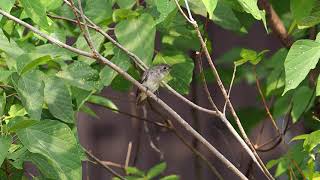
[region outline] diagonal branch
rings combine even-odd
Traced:
[[[259,3],[262,8],[266,11],[266,15],[268,22],[269,25],[272,30],[280,40],[283,45],[287,48],[290,48],[293,42],[292,41],[291,37],[289,36],[287,31],[283,23],[280,18],[271,5],[268,0],[259,0]]]
[[[99,55],[99,53],[97,58],[92,54],[78,49],[68,45],[42,32],[38,29],[27,23],[19,19],[0,9],[0,14],[32,31],[42,37],[50,41],[60,47],[64,48],[80,55],[95,59],[100,62],[108,66],[114,70],[122,76],[127,80],[131,82],[136,86],[142,91],[144,92],[159,105],[165,110],[183,127],[191,134],[196,138],[213,154],[223,163],[225,164],[228,169],[234,173],[241,179],[247,179],[239,170],[214,147],[201,135],[196,131],[178,114],[170,107],[164,102],[140,83],[127,73],[104,57]]]

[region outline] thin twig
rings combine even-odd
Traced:
[[[253,70],[256,82],[257,89],[259,93],[263,103],[265,109],[269,117],[269,120],[270,118],[272,124],[276,130],[278,134],[282,137],[281,131],[279,129],[270,111],[266,102],[265,98],[261,89],[260,82],[258,78],[258,76],[256,70],[256,66],[253,66]]]
[[[125,167],[126,169],[129,165],[131,155],[132,147],[132,142],[129,142],[128,144],[128,148],[126,157],[125,162]]]
[[[207,82],[205,76],[203,72],[202,65],[202,61],[201,54],[203,53],[198,54],[198,58],[197,62],[199,70],[199,74],[200,74],[203,85],[204,90],[207,95],[207,97],[212,107],[216,112],[220,112],[217,107],[212,98],[208,88]]]
[[[228,98],[230,98],[231,91],[233,86],[233,83],[234,81],[237,68],[237,67],[234,63],[234,67],[232,77],[229,88],[228,93]],[[223,109],[223,114],[227,113],[226,112],[226,109],[227,103],[225,102]]]
[[[113,175],[121,179],[122,180],[126,180],[123,176],[114,171],[114,170],[104,163],[99,159],[95,156],[89,151],[85,149],[84,148],[85,153],[93,159],[99,164],[103,167],[109,172]]]
[[[237,175],[240,179],[248,179],[229,161],[214,147],[202,136],[196,131],[178,114],[170,107],[159,98],[155,94],[150,91],[126,72],[104,57],[99,55],[99,57],[95,57],[90,53],[78,49],[68,45],[42,32],[36,28],[29,24],[15,17],[4,11],[0,7],[0,14],[17,23],[27,28],[42,37],[50,41],[60,47],[64,48],[80,55],[95,59],[108,66],[114,70],[122,76],[127,80],[131,82],[155,101],[169,113],[175,120],[191,134],[195,137],[212,153],[225,164],[228,169]]]
[[[296,167],[303,179],[304,180],[306,180],[306,178],[303,173],[303,172],[297,163],[294,159],[290,159],[294,166]]]
[[[288,34],[286,29],[283,23],[280,18],[271,5],[268,0],[259,0],[259,3],[263,10],[264,9],[266,12],[266,16],[269,24],[272,30],[280,40],[283,45],[287,48],[290,48],[292,44],[293,43],[291,38]]]

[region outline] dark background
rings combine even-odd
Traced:
[[[123,115],[98,106],[90,105],[101,119],[94,118],[82,113],[78,114],[78,125],[80,142],[87,149],[91,150],[93,154],[103,161],[110,161],[124,165],[129,141],[133,141],[133,148],[132,152],[135,152],[136,146],[136,139],[139,130],[136,126],[137,122],[133,122],[129,117]],[[256,179],[264,179],[262,173],[257,169],[256,165],[252,165],[248,156],[242,149],[219,119],[208,115],[202,112],[197,112],[199,126],[202,135],[230,161],[234,164],[245,174],[249,174]],[[270,54],[281,47],[279,40],[273,35],[266,32],[262,24],[256,23],[250,30],[247,35],[239,35],[222,29],[210,22],[207,29],[213,48],[212,57],[215,59],[234,47],[240,47],[254,49],[260,51],[266,49],[272,50]],[[164,154],[164,161],[167,162],[168,167],[164,174],[177,174],[181,176],[181,180],[202,179],[217,179],[202,161],[200,161],[200,175],[196,175],[194,164],[194,156],[189,149],[180,142],[172,133],[162,130],[156,130],[148,125],[153,132],[153,136],[160,136],[159,147]],[[262,106],[255,86],[250,86],[244,82],[233,87],[231,99],[235,107],[258,106]],[[140,149],[136,166],[141,169],[146,170],[160,162],[159,155],[150,147],[148,138],[143,130],[140,129],[142,135]],[[193,121],[194,117],[189,106],[179,100],[164,89],[160,89],[160,97],[182,116],[190,125]],[[130,100],[134,94],[114,92],[111,88],[107,88],[103,91],[102,95],[112,100],[118,107],[122,111],[130,113]],[[83,179],[98,180],[111,179],[110,174],[98,165],[89,162],[83,164]],[[253,143],[255,143],[261,127],[263,123],[265,127],[258,144],[263,143],[275,135],[270,125],[270,121],[267,119],[260,122],[259,125],[248,133]],[[288,140],[294,135],[289,133],[286,134],[286,143],[282,143],[274,149],[268,152],[258,153],[264,162],[279,157],[286,152]],[[225,179],[236,179],[236,177],[215,157],[200,145],[201,151],[217,169]],[[202,106],[210,108],[207,98],[201,86],[197,85],[196,90],[198,98],[198,104]],[[220,91],[215,83],[210,83],[209,88],[215,102],[221,105],[223,102]],[[148,119],[156,121],[162,120],[154,113],[148,110]],[[299,133],[304,130],[300,122],[293,127],[295,133]],[[178,126],[178,130],[192,143],[192,137]],[[121,169],[114,168],[119,172],[123,173]],[[132,165],[133,158],[131,158],[129,165]],[[282,118],[277,122],[282,124]],[[192,99],[191,94],[187,98]],[[240,119],[242,122],[246,119]]]

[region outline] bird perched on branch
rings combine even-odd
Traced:
[[[168,65],[166,64],[159,64],[145,71],[142,77],[141,84],[147,88],[147,91],[155,92],[159,87],[161,82],[169,73],[171,69],[172,68]],[[141,104],[147,97],[147,94],[144,92],[138,89],[137,96],[137,104]]]

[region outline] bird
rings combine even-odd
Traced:
[[[159,64],[157,65],[152,67],[145,71],[141,79],[141,84],[148,89],[147,90],[147,91],[156,92],[159,87],[162,80],[170,73],[171,67],[170,65],[166,64]],[[147,94],[144,92],[138,89],[136,101],[137,101],[137,105],[141,104],[147,97]]]

